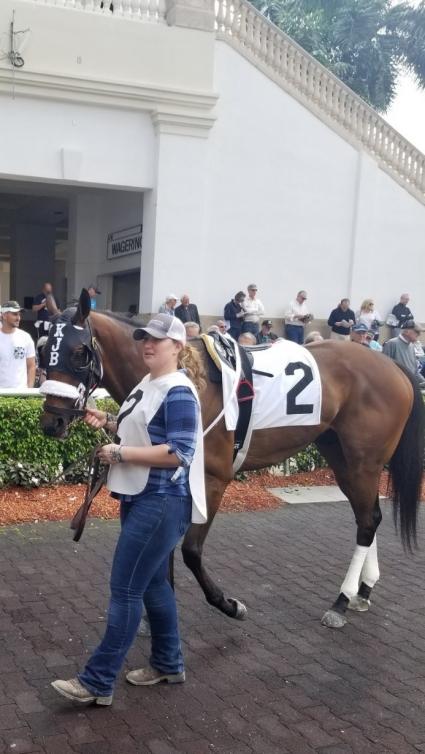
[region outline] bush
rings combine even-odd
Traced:
[[[106,442],[103,433],[96,432],[81,421],[72,424],[67,438],[61,441],[45,436],[40,425],[40,416],[42,412],[42,401],[37,398],[0,397],[0,487],[11,484],[27,487],[36,487],[56,481],[78,482],[85,481],[88,468],[88,459],[91,451],[96,445]],[[280,469],[294,473],[313,470],[327,465],[313,444],[290,459],[286,466],[282,464]],[[97,400],[98,408],[114,413],[118,413],[118,406],[111,398]],[[242,480],[248,477],[243,472],[236,477]],[[65,475],[61,475],[71,466]]]
[[[97,444],[104,443],[104,434],[91,429],[81,421],[72,424],[67,439],[61,441],[45,436],[40,425],[40,416],[42,412],[42,401],[36,398],[0,397],[0,487],[10,483],[30,487],[51,483],[72,463],[76,463],[75,467],[65,477],[67,481],[84,481],[86,474],[90,452]],[[102,399],[97,402],[99,408],[116,413],[119,409],[112,399]]]

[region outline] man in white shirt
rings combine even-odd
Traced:
[[[286,338],[301,345],[304,343],[304,335],[305,325],[313,319],[313,317],[306,303],[307,295],[306,291],[303,290],[299,291],[295,300],[290,302],[289,306],[285,314],[285,330]]]
[[[29,334],[19,328],[22,310],[17,301],[8,301],[1,307],[2,325],[0,332],[0,387],[9,388],[20,388],[33,387],[35,379],[35,349],[33,341]]]
[[[253,334],[256,337],[260,329],[260,319],[264,314],[264,306],[258,297],[257,299],[257,286],[254,284],[249,284],[247,290],[248,290],[248,294],[243,303],[243,308],[245,311],[244,319],[242,327],[242,333],[249,332]]]

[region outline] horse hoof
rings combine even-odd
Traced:
[[[350,601],[348,607],[351,610],[359,612],[364,612],[369,610],[371,604],[370,600],[360,596],[361,595],[355,595]]]
[[[242,621],[246,620],[248,613],[246,606],[238,600],[229,597],[229,601],[232,605],[234,609],[234,613],[232,617],[237,620]]]
[[[342,628],[347,622],[345,616],[333,610],[326,611],[321,620],[321,625],[331,628]]]
[[[143,618],[142,617],[137,633],[140,636],[146,637],[150,637],[151,635],[150,625],[148,621]]]

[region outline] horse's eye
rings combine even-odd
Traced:
[[[70,358],[71,364],[74,369],[82,369],[88,367],[90,363],[90,352],[88,348],[84,347],[75,350],[72,354]]]

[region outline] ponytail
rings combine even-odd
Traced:
[[[198,351],[186,343],[181,349],[178,356],[178,368],[185,370],[188,377],[194,384],[200,394],[206,387],[206,383],[204,367]]]

